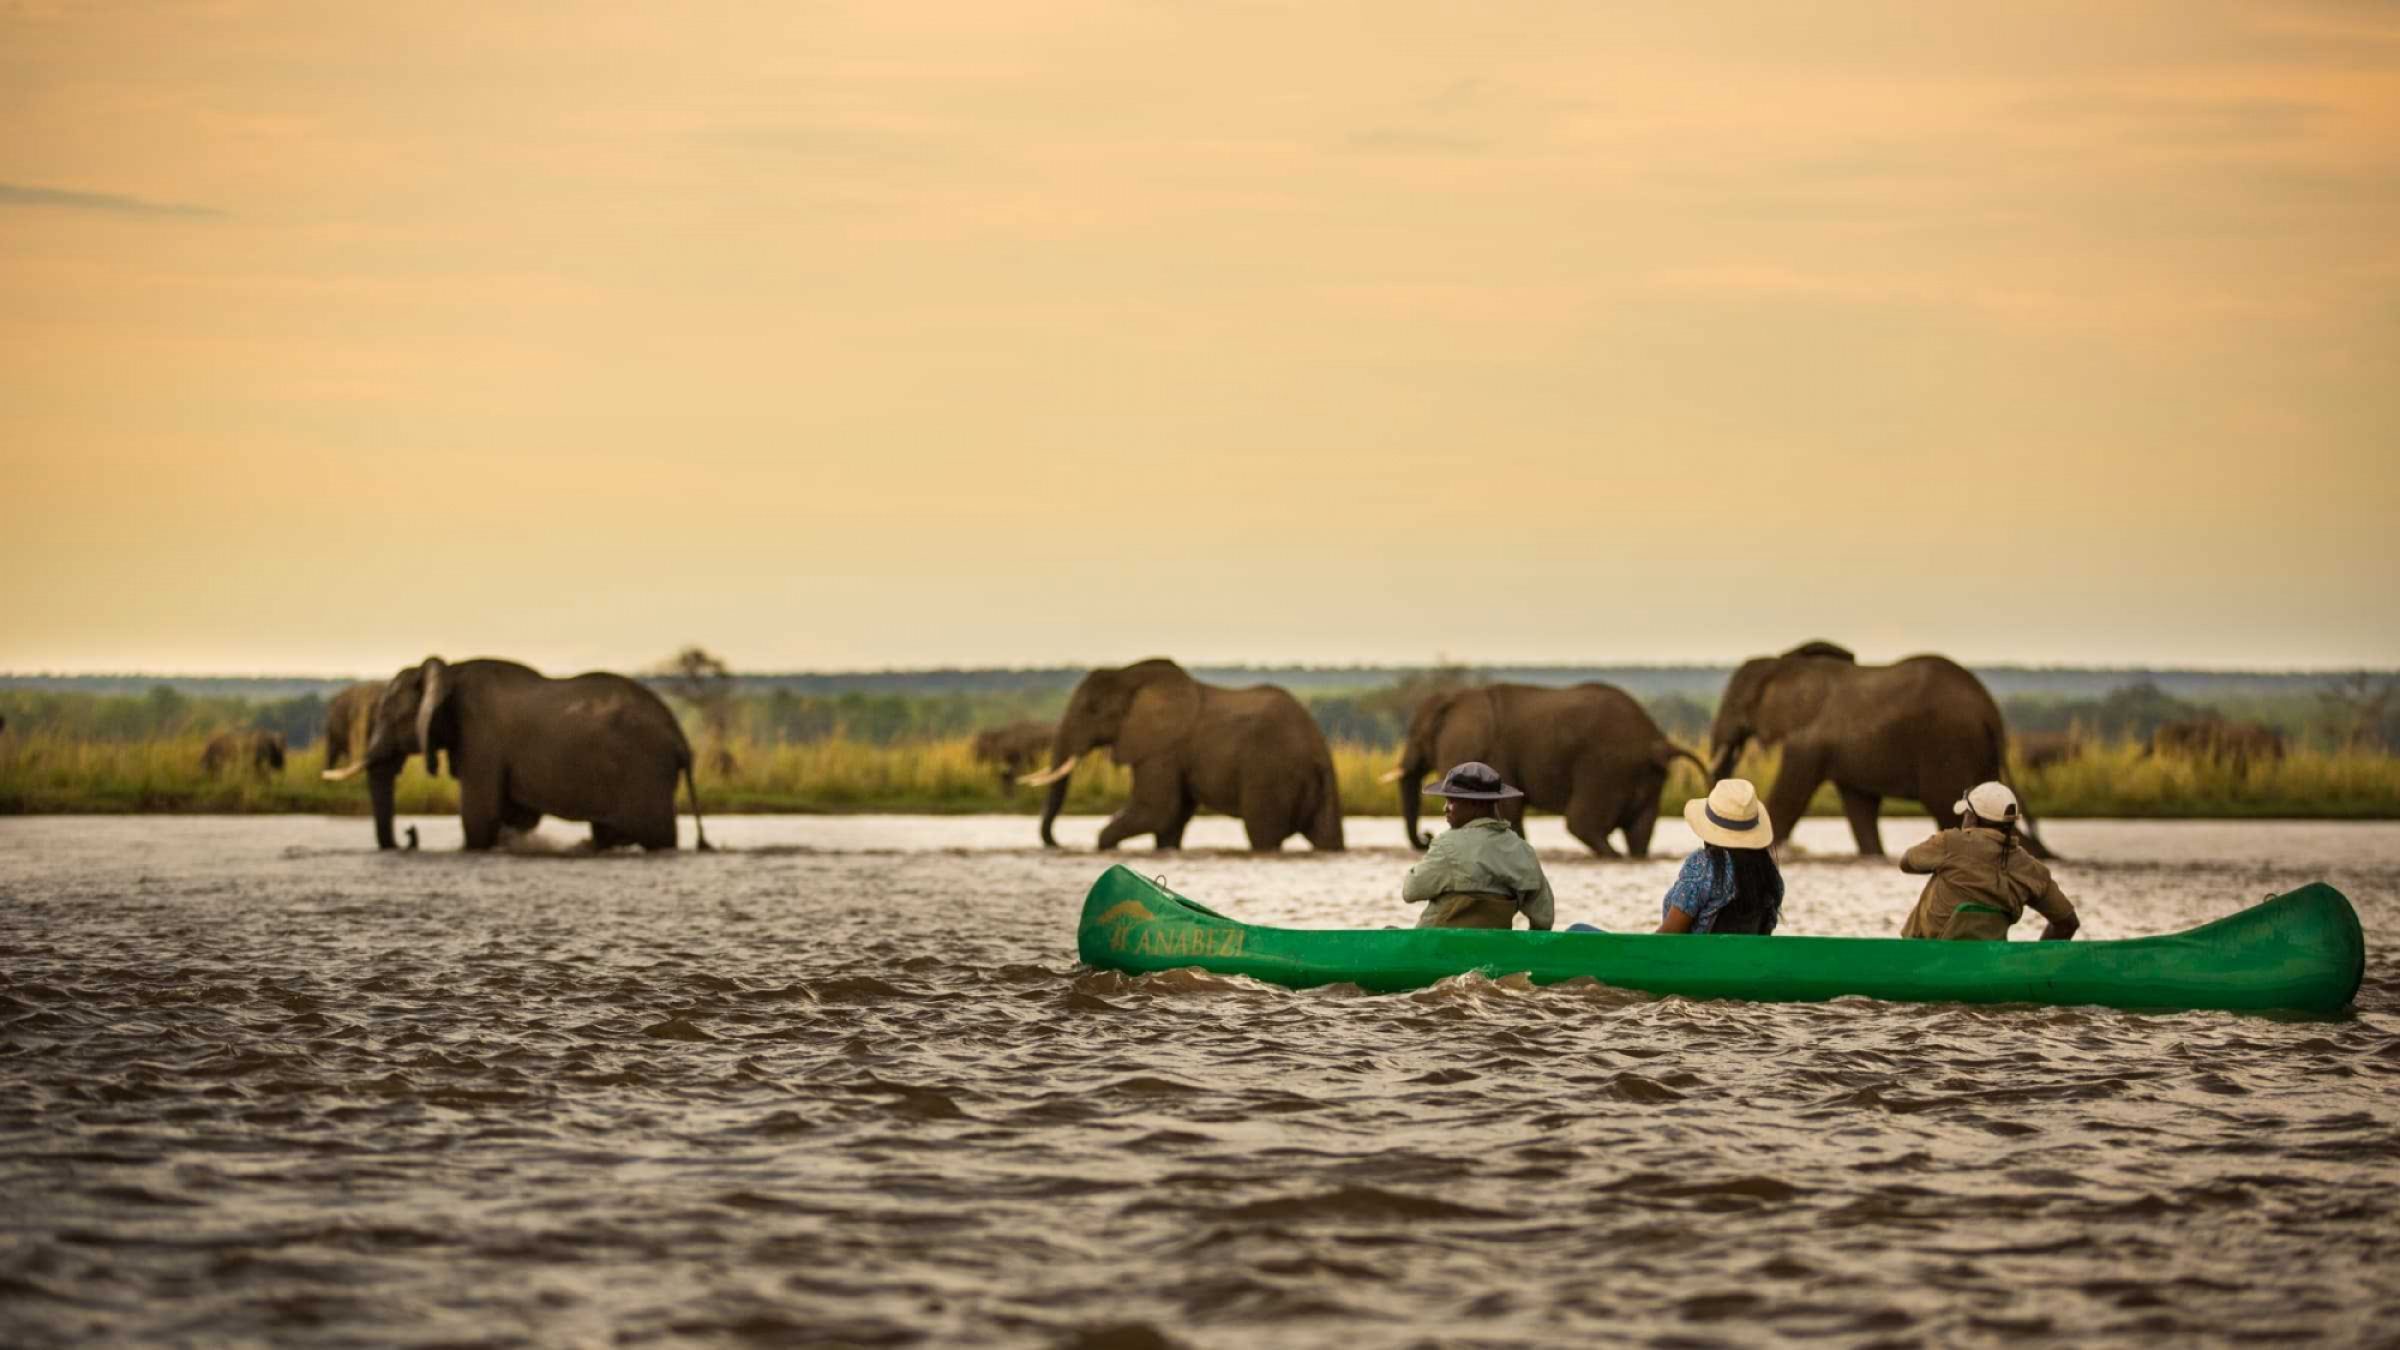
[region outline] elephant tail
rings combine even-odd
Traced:
[[[2058,854],[2041,839],[2035,821],[2019,794],[2020,824],[2026,848],[2034,857],[2045,862],[2061,860]],[[2007,762],[2006,730],[1995,725],[1992,735],[1996,759],[1996,779],[2015,793],[2016,787]]]
[[[690,798],[697,839],[696,847],[698,851],[716,851],[706,838],[700,800],[697,791],[693,760],[688,756],[683,763],[683,775]]]
[[[1704,786],[1709,785],[1711,769],[1708,763],[1697,753],[1671,740],[1662,737],[1653,748],[1653,758],[1661,769],[1670,770],[1676,759],[1688,760],[1696,769]]]

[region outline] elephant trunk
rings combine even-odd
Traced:
[[[1411,846],[1419,850],[1429,849],[1431,842],[1430,834],[1420,834],[1418,829],[1423,786],[1421,767],[1406,767],[1398,781],[1399,799],[1404,822],[1404,833]]]
[[[394,759],[372,766],[368,776],[378,850],[390,850],[398,847],[394,831],[396,783],[401,761]]]
[[[1053,833],[1053,825],[1063,806],[1070,782],[1069,776],[1063,775],[1050,781],[1047,787],[1040,822],[1040,841],[1045,848],[1058,848]]]
[[[1047,760],[1050,767],[1039,772],[1024,775],[1016,781],[1029,786],[1040,786],[1046,790],[1040,821],[1039,837],[1044,848],[1058,848],[1053,832],[1055,820],[1062,810],[1071,781],[1071,775],[1083,755],[1094,749],[1094,738],[1079,727],[1070,725],[1070,719],[1062,719],[1051,736]]]
[[[1747,738],[1737,737],[1724,743],[1718,750],[1716,759],[1709,769],[1709,781],[1711,786],[1731,776],[1737,764]]]

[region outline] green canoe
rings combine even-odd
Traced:
[[[1899,1001],[2095,1005],[2132,1009],[2337,1011],[2349,1005],[2361,982],[2365,957],[2362,930],[2349,900],[2330,885],[2312,884],[2186,932],[2126,940],[2046,942],[1945,942],[1866,938],[1396,929],[1307,931],[1234,922],[1119,864],[1106,870],[1087,894],[1078,932],[1079,955],[1090,966],[1138,974],[1191,967],[1299,988],[1347,982],[1378,993],[1423,987],[1462,973],[1525,974],[1538,985],[1589,976],[1605,985],[1660,994],[1773,1001],[1817,1001],[1852,995]]]

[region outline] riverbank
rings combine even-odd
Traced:
[[[2073,761],[2012,775],[2038,819],[2400,819],[2400,758],[2371,752],[2295,752],[2283,761],[2242,766],[2146,756],[2136,745],[2092,747]],[[202,737],[120,742],[10,733],[0,735],[0,814],[367,814],[363,782],[322,782],[319,749],[294,752],[279,773],[213,778],[201,770]],[[838,739],[786,745],[734,744],[729,767],[699,774],[703,808],[710,814],[910,814],[1039,813],[1041,792],[1007,784],[995,770],[974,760],[967,739],[886,746]],[[1344,744],[1334,747],[1345,810],[1352,815],[1397,815],[1397,792],[1377,779],[1393,764],[1389,749]],[[1074,774],[1064,809],[1069,814],[1108,814],[1124,802],[1131,782],[1127,771],[1095,755]],[[414,760],[397,785],[398,809],[405,814],[446,814],[456,811],[456,783],[428,777]],[[1663,814],[1705,790],[1697,770],[1678,762],[1663,793]],[[1743,772],[1763,783],[1773,782],[1777,758],[1771,753],[1746,759]],[[1811,815],[1840,815],[1839,799],[1826,787],[1811,804]],[[1886,802],[1886,816],[1914,811],[1908,803]]]

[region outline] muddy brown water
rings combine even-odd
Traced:
[[[723,818],[718,855],[555,857],[557,826],[512,855],[458,856],[455,820],[419,820],[428,852],[377,855],[363,821],[292,818],[0,819],[0,1343],[1327,1345],[1652,1343],[2387,1342],[2400,1315],[2400,825],[2058,823],[2047,828],[2094,938],[2171,931],[2320,877],[2352,896],[2369,931],[2368,979],[2354,1014],[2315,1018],[2061,1008],[1696,1001],[1468,978],[1410,995],[1296,992],[1188,973],[1133,979],[1078,967],[1072,925],[1100,858],[1032,849],[1030,819]],[[1248,858],[1227,821],[1197,821],[1184,854],[1122,856],[1237,917],[1316,926],[1404,923],[1398,823],[1354,819],[1349,855]],[[1789,874],[1788,932],[1861,935],[1893,932],[1916,886],[1886,867],[1843,858],[1839,822],[1808,822]],[[1598,863],[1537,819],[1564,921],[1647,927],[1688,835],[1664,829],[1657,862]],[[1087,848],[1095,821],[1060,827]]]

